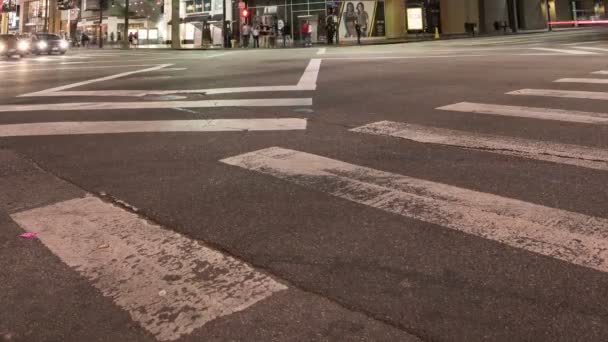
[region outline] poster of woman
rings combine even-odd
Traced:
[[[373,1],[343,1],[340,6],[339,25],[339,35],[341,39],[354,40],[357,38],[356,24],[358,23],[360,27],[362,37],[379,37],[384,36],[384,9],[383,2]]]

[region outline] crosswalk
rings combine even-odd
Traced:
[[[223,159],[222,163],[267,175],[370,207],[431,223],[532,252],[603,272],[608,272],[607,254],[608,240],[608,219],[581,214],[416,178],[353,164],[305,152],[276,146]],[[351,129],[352,133],[361,134],[361,140],[366,134],[407,140],[419,143],[449,146],[592,169],[602,172],[608,171],[608,150],[600,148],[476,133],[400,122],[380,121]],[[608,123],[608,114],[565,110],[552,108],[543,108],[462,102],[437,108],[441,110],[524,118],[601,125]],[[570,90],[538,89],[523,89],[507,93],[507,95],[532,96],[547,96],[608,101],[608,93]],[[595,84],[606,84],[597,80]]]
[[[140,217],[89,194],[84,196],[14,213],[10,217],[26,231],[36,232],[46,247],[88,280],[158,341],[172,341],[189,335],[210,322],[263,304],[269,299],[289,290],[289,284],[246,263]],[[532,203],[521,200],[427,180],[280,146],[270,146],[241,154],[224,156],[218,164],[249,171],[253,177],[269,177],[371,208],[424,222],[601,272],[608,272],[608,219]],[[347,131],[362,140],[372,135],[387,139],[401,139],[417,143],[473,150],[542,162],[585,168],[597,172],[608,172],[608,151],[602,148],[478,133],[395,121],[376,121]],[[225,131],[304,130],[308,126],[305,118],[65,122],[0,125],[0,137],[81,134],[103,134],[149,132],[200,132]],[[96,102],[2,105],[0,112],[191,108],[253,106],[312,106],[312,98],[266,98],[198,101]],[[459,102],[440,106],[436,110],[447,115],[454,112],[579,124],[596,126],[608,124],[608,113],[486,103]],[[297,84],[265,87],[206,89],[207,94],[231,94],[272,91],[310,91],[315,89],[321,60],[313,59]],[[555,89],[520,89],[508,92],[505,97],[527,96],[598,100],[608,100],[608,92]],[[80,86],[116,78],[112,76],[27,94],[22,97],[69,96],[91,96],[96,94],[72,89]],[[562,78],[554,82],[575,85],[585,83],[601,86],[608,83],[608,78]],[[136,97],[154,94],[175,94],[181,91],[145,91],[133,90],[122,95]],[[592,55],[602,52],[586,52],[578,49],[538,49],[543,51],[579,55]],[[99,249],[98,241],[106,241],[112,247],[91,256],[91,252]],[[608,75],[608,71],[595,71],[594,76]],[[96,96],[115,96],[101,91]],[[181,93],[196,92],[202,90],[182,90]]]

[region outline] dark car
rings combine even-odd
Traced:
[[[65,54],[69,47],[69,43],[58,35],[47,33],[36,33],[31,36],[31,53],[38,55],[44,53],[50,54],[53,53]]]
[[[18,55],[21,57],[23,57],[29,53],[30,47],[30,43],[25,40],[19,40],[15,35],[2,34],[4,35],[0,35],[0,56],[12,57],[13,56]]]

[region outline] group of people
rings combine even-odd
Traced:
[[[277,45],[277,40],[279,36],[282,38],[283,47],[285,47],[287,40],[291,38],[291,29],[288,22],[281,25],[274,23],[270,25],[266,24],[256,24],[252,26],[246,23],[241,27],[242,45],[244,48],[248,48],[252,39],[253,43],[253,48],[275,48]]]

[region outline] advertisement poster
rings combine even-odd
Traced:
[[[355,25],[359,23],[361,27],[361,34],[362,38],[381,37],[385,36],[385,28],[384,5],[384,1],[344,1],[340,3],[338,15],[334,9],[334,14],[337,14],[339,25],[339,35],[341,40],[356,40],[357,36]]]
[[[407,29],[411,31],[421,31],[424,29],[423,18],[423,12],[422,8],[408,8],[407,11]]]

